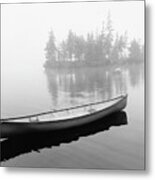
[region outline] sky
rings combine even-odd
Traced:
[[[53,29],[56,38],[58,42],[66,38],[67,34],[70,29],[80,35],[85,35],[89,32],[93,31],[95,32],[101,29],[102,22],[106,19],[108,12],[110,12],[114,30],[121,34],[127,31],[129,39],[135,38],[144,41],[144,1],[116,1],[116,2],[76,3],[60,3],[26,4],[3,4],[1,8],[1,54],[2,66],[8,68],[14,65],[22,67],[25,62],[29,66],[33,64],[37,64],[41,65],[45,60],[45,53],[44,49],[48,40],[50,30]]]

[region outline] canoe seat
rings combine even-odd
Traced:
[[[37,117],[33,118],[29,118],[29,122],[33,123],[34,122],[39,122],[39,118]]]
[[[90,114],[95,112],[96,110],[93,108],[89,109],[88,111]]]

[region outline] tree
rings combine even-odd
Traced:
[[[49,41],[47,42],[45,50],[46,52],[46,56],[47,60],[54,61],[56,61],[56,53],[57,49],[55,43],[55,37],[53,32],[51,29],[49,37]]]
[[[100,62],[104,62],[106,58],[106,54],[107,52],[105,48],[105,41],[106,37],[105,39],[106,35],[104,22],[103,20],[101,32],[99,34],[97,31],[96,35],[94,43],[95,43],[94,46],[94,53],[95,59],[93,60]]]
[[[66,48],[68,52],[68,56],[70,56],[67,58],[71,59],[73,54],[75,54],[75,34],[70,30],[68,34],[67,42],[66,43]]]
[[[119,60],[123,57],[123,53],[127,45],[127,35],[125,31],[125,34],[120,36],[119,36],[117,32],[116,36],[115,41],[114,43],[111,51],[110,58],[112,62],[115,62]]]
[[[79,60],[84,60],[85,45],[85,38],[84,40],[83,36],[76,36],[75,39],[75,57]]]
[[[59,61],[66,61],[68,58],[67,48],[66,41],[63,40],[60,44],[58,52],[59,56],[57,57],[59,57]]]
[[[86,46],[85,53],[85,59],[87,63],[91,63],[91,62],[95,61],[95,42],[93,33],[88,33],[87,36]]]
[[[94,54],[96,62],[99,61],[97,62],[101,62],[102,60],[102,63],[105,59],[104,49],[103,44],[104,39],[103,38],[102,34],[100,34],[96,37],[95,41],[94,50]]]
[[[62,61],[84,61],[79,63],[81,65],[83,64],[92,65],[106,64],[119,63],[123,61],[129,54],[129,58],[126,59],[130,59],[132,63],[133,62],[137,62],[144,59],[144,46],[141,46],[135,39],[131,41],[130,45],[131,46],[127,47],[127,35],[126,33],[122,35],[115,34],[113,30],[113,26],[110,13],[109,12],[106,20],[106,24],[103,20],[101,31],[97,31],[95,35],[91,32],[92,33],[87,33],[87,38],[84,38],[81,34],[80,36],[70,30],[69,31],[66,40],[64,40],[56,47],[55,43],[55,39],[53,31],[51,30],[49,38],[49,42],[48,40],[45,50],[46,50],[46,55],[47,61],[50,60],[50,62],[59,61],[59,63],[55,63],[59,65],[60,65]],[[77,65],[78,63],[78,62],[74,63],[73,64]]]
[[[113,33],[112,22],[110,13],[109,11],[107,18],[107,22],[105,30],[106,33],[104,42],[103,46],[105,53],[105,58],[110,60],[110,55],[112,46],[113,38]]]
[[[133,61],[137,62],[141,60],[142,60],[143,54],[140,44],[138,43],[136,39],[133,39],[131,42],[129,49],[129,59]]]
[[[142,45],[141,48],[141,59],[144,60],[144,55],[145,57],[144,52],[144,45]]]
[[[102,52],[102,60],[105,61],[106,57],[106,55],[107,51],[105,47],[106,41],[105,42],[106,38],[106,32],[105,23],[103,20],[102,27],[102,28],[100,36],[101,41],[100,44],[101,42]]]

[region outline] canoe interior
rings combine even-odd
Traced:
[[[42,114],[38,116],[25,118],[13,119],[7,120],[7,122],[31,123],[35,122],[37,123],[42,122],[61,121],[65,119],[69,119],[80,118],[80,117],[90,115],[96,112],[98,112],[102,110],[110,107],[116,104],[123,99],[122,95],[121,97],[116,98],[106,102],[93,104],[94,105],[83,106],[76,108],[70,108],[70,109],[58,112],[53,112],[46,114]]]

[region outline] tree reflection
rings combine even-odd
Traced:
[[[78,103],[86,103],[92,101],[103,100],[112,98],[121,94],[127,93],[129,85],[136,86],[139,82],[142,77],[142,68],[138,66],[134,66],[128,65],[120,67],[92,67],[84,68],[86,67],[80,68],[64,68],[50,69],[48,68],[44,70],[47,76],[48,84],[48,88],[52,98],[52,103],[54,107],[63,105],[68,103],[68,105]]]
[[[131,85],[134,87],[139,83],[139,81],[144,79],[144,77],[143,64],[139,64],[141,65],[130,65],[128,68],[129,76]]]

